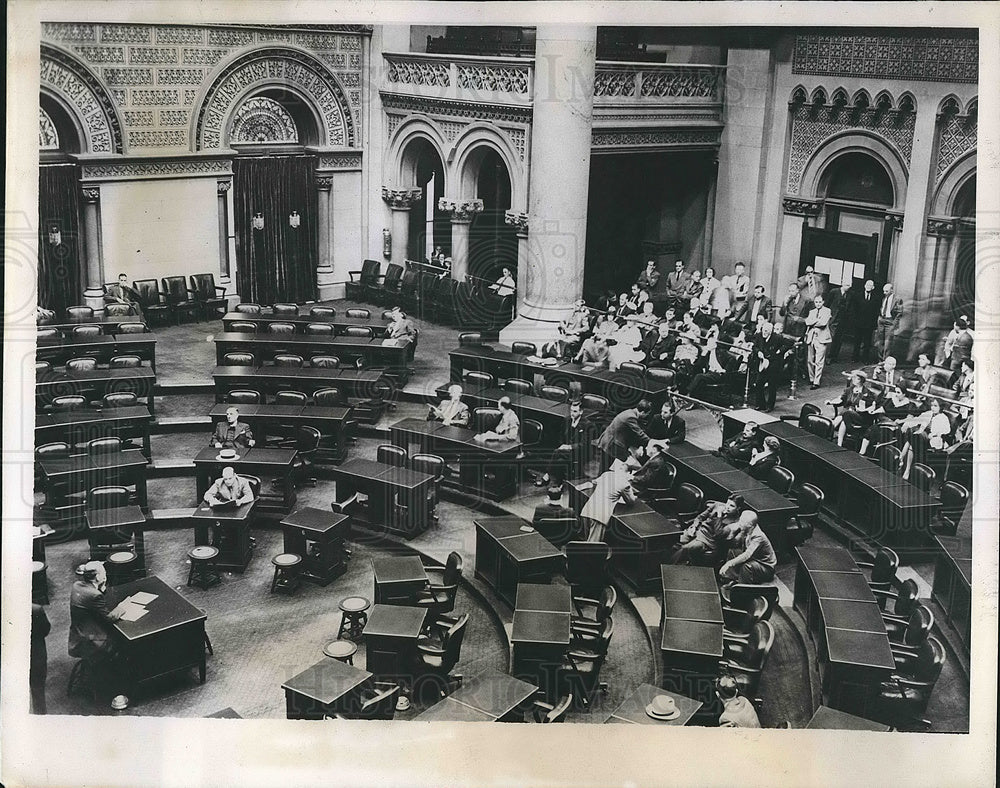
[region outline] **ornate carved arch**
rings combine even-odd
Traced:
[[[477,149],[488,147],[497,153],[506,166],[511,184],[511,210],[527,211],[527,195],[526,180],[522,162],[509,137],[501,129],[484,122],[477,122],[469,125],[453,146],[450,157],[453,161],[451,169],[461,197],[467,199],[475,199],[476,174],[469,165],[470,159]]]
[[[448,148],[444,133],[433,119],[424,115],[415,115],[406,118],[398,125],[390,136],[388,150],[388,160],[393,163],[391,171],[393,180],[390,185],[400,188],[414,186],[416,177],[415,170],[406,159],[405,152],[408,145],[415,139],[423,139],[431,144],[438,156],[445,171],[446,183],[450,179],[446,152]]]
[[[124,153],[122,126],[116,107],[101,83],[88,67],[71,54],[48,43],[42,43],[40,47],[40,89],[55,97],[72,116],[74,123],[82,134],[82,141],[87,153]]]
[[[953,215],[955,201],[961,189],[970,178],[976,175],[976,149],[971,149],[953,162],[943,174],[935,190],[931,206],[930,215],[938,217],[949,217]]]
[[[902,211],[904,206],[908,172],[906,165],[898,151],[879,136],[866,130],[854,129],[828,138],[812,155],[806,163],[801,178],[799,192],[799,196],[815,198],[819,197],[820,178],[835,160],[846,153],[855,152],[864,153],[871,156],[881,163],[888,173],[893,186],[894,197],[893,210]]]
[[[241,54],[221,65],[197,102],[197,118],[193,132],[195,150],[208,150],[228,147],[230,126],[233,113],[247,96],[269,87],[291,89],[311,104],[319,122],[321,137],[318,144],[329,147],[356,147],[355,122],[346,93],[336,76],[318,59],[306,51],[287,46],[258,48]]]

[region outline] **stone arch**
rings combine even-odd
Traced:
[[[401,122],[389,139],[388,158],[391,163],[391,185],[402,189],[416,184],[416,161],[406,155],[409,144],[417,139],[425,140],[433,147],[443,165],[446,182],[449,176],[446,153],[448,146],[442,130],[432,119],[424,115],[412,115]]]
[[[938,115],[949,114],[960,114],[962,110],[962,103],[958,96],[953,93],[944,97],[940,102],[938,106]]]
[[[493,125],[483,122],[474,122],[467,127],[456,141],[449,154],[450,169],[453,174],[452,181],[457,187],[453,192],[464,200],[475,200],[478,166],[482,150],[488,148],[497,153],[505,165],[511,184],[511,210],[524,213],[527,209],[527,187],[525,173],[519,156],[507,134]]]
[[[260,93],[284,90],[301,100],[316,119],[319,138],[315,143],[324,147],[356,147],[356,124],[345,90],[336,76],[317,58],[307,51],[291,46],[265,46],[242,52],[224,62],[214,71],[196,102],[196,120],[192,133],[194,150],[226,149],[233,114],[245,99]]]
[[[868,154],[878,161],[887,171],[893,186],[894,195],[893,210],[902,211],[904,206],[908,172],[906,165],[898,151],[877,134],[861,129],[852,129],[829,138],[813,152],[806,164],[801,177],[799,195],[803,197],[819,198],[820,179],[836,159],[849,152],[858,152]]]
[[[975,147],[965,153],[949,166],[943,175],[935,190],[931,205],[930,215],[937,217],[949,217],[953,215],[955,201],[961,190],[971,177],[975,177],[977,160]]]
[[[80,144],[81,152],[119,154],[126,152],[123,140],[121,120],[114,102],[94,73],[72,54],[47,42],[40,45],[40,90],[42,94],[54,100],[73,122]]]

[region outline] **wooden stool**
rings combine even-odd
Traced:
[[[194,547],[186,553],[191,562],[191,566],[187,583],[188,586],[195,585],[203,589],[207,589],[220,582],[221,578],[216,568],[216,560],[219,554],[219,548],[202,545]]]
[[[349,640],[339,639],[330,642],[323,647],[323,652],[326,656],[340,661],[346,664],[353,665],[353,655],[358,651],[358,646]]]
[[[110,554],[105,561],[108,585],[113,586],[120,585],[137,579],[138,573],[138,557],[133,551],[119,551]]]
[[[272,557],[271,562],[275,568],[271,589],[272,593],[279,590],[292,594],[298,589],[301,565],[303,560],[300,555],[292,553],[282,553]]]
[[[47,577],[47,566],[43,561],[32,560],[32,602],[39,604],[45,605],[49,604]]]
[[[368,619],[367,612],[371,605],[370,601],[363,597],[357,596],[351,596],[340,601],[339,608],[342,612],[342,618],[337,636],[339,640],[346,635],[349,640],[356,640],[361,636]]]

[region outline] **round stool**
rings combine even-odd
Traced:
[[[206,589],[220,582],[221,578],[216,568],[216,561],[219,554],[219,549],[212,546],[202,545],[195,547],[188,551],[187,555],[191,563],[187,585],[196,585],[201,588]]]
[[[359,596],[351,596],[340,601],[339,608],[342,612],[342,617],[337,638],[341,639],[346,635],[348,639],[355,640],[361,636],[368,619],[367,612],[372,603],[367,599]]]
[[[292,553],[282,553],[272,557],[271,562],[275,568],[271,589],[272,593],[276,591],[282,591],[290,594],[296,592],[299,582],[299,575],[303,559],[300,555]]]
[[[119,585],[129,582],[136,578],[138,567],[138,557],[133,551],[118,551],[110,554],[105,562],[107,577],[107,583],[112,586]]]
[[[330,642],[323,647],[323,652],[326,656],[340,661],[353,666],[353,655],[358,651],[358,646],[349,640],[339,639]]]
[[[32,602],[45,605],[49,604],[47,577],[47,566],[43,561],[32,560]]]

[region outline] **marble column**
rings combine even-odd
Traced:
[[[334,297],[334,274],[331,256],[332,223],[330,206],[333,178],[328,175],[321,175],[316,177],[317,198],[318,262],[316,273],[318,296],[319,300],[326,300]]]
[[[469,253],[469,233],[471,224],[477,214],[482,212],[484,208],[483,200],[456,201],[452,199],[441,197],[438,203],[438,209],[449,214],[451,223],[451,238],[452,278],[458,281],[464,281],[468,273]]]
[[[706,193],[706,210],[702,248],[701,269],[712,265],[712,253],[714,234],[719,160],[716,156],[710,164],[709,181]]]
[[[217,181],[217,204],[220,284],[227,287],[230,282],[230,268],[228,230],[228,200],[227,195],[231,187],[231,181]]]
[[[531,242],[528,246],[526,269],[519,278],[519,289],[525,290],[520,316],[501,333],[501,341],[506,342],[519,338],[541,341],[553,335],[558,322],[571,313],[574,303],[583,293],[584,268],[591,147],[596,40],[596,27],[541,24],[537,27],[531,137],[531,162],[528,212],[532,226]]]
[[[528,235],[529,227],[527,214],[508,210],[505,214],[505,222],[515,229],[517,240],[517,266],[516,277],[517,281],[516,300],[516,315],[520,314],[523,307],[528,265]]]
[[[86,262],[86,287],[84,293],[84,303],[96,310],[103,310],[104,278],[100,242],[100,224],[99,209],[100,189],[96,187],[83,187],[82,192],[84,204],[84,235]]]
[[[391,230],[392,246],[390,261],[404,267],[407,254],[409,230],[409,213],[414,203],[422,197],[422,189],[418,187],[399,189],[392,189],[382,187],[382,197],[391,210]]]

